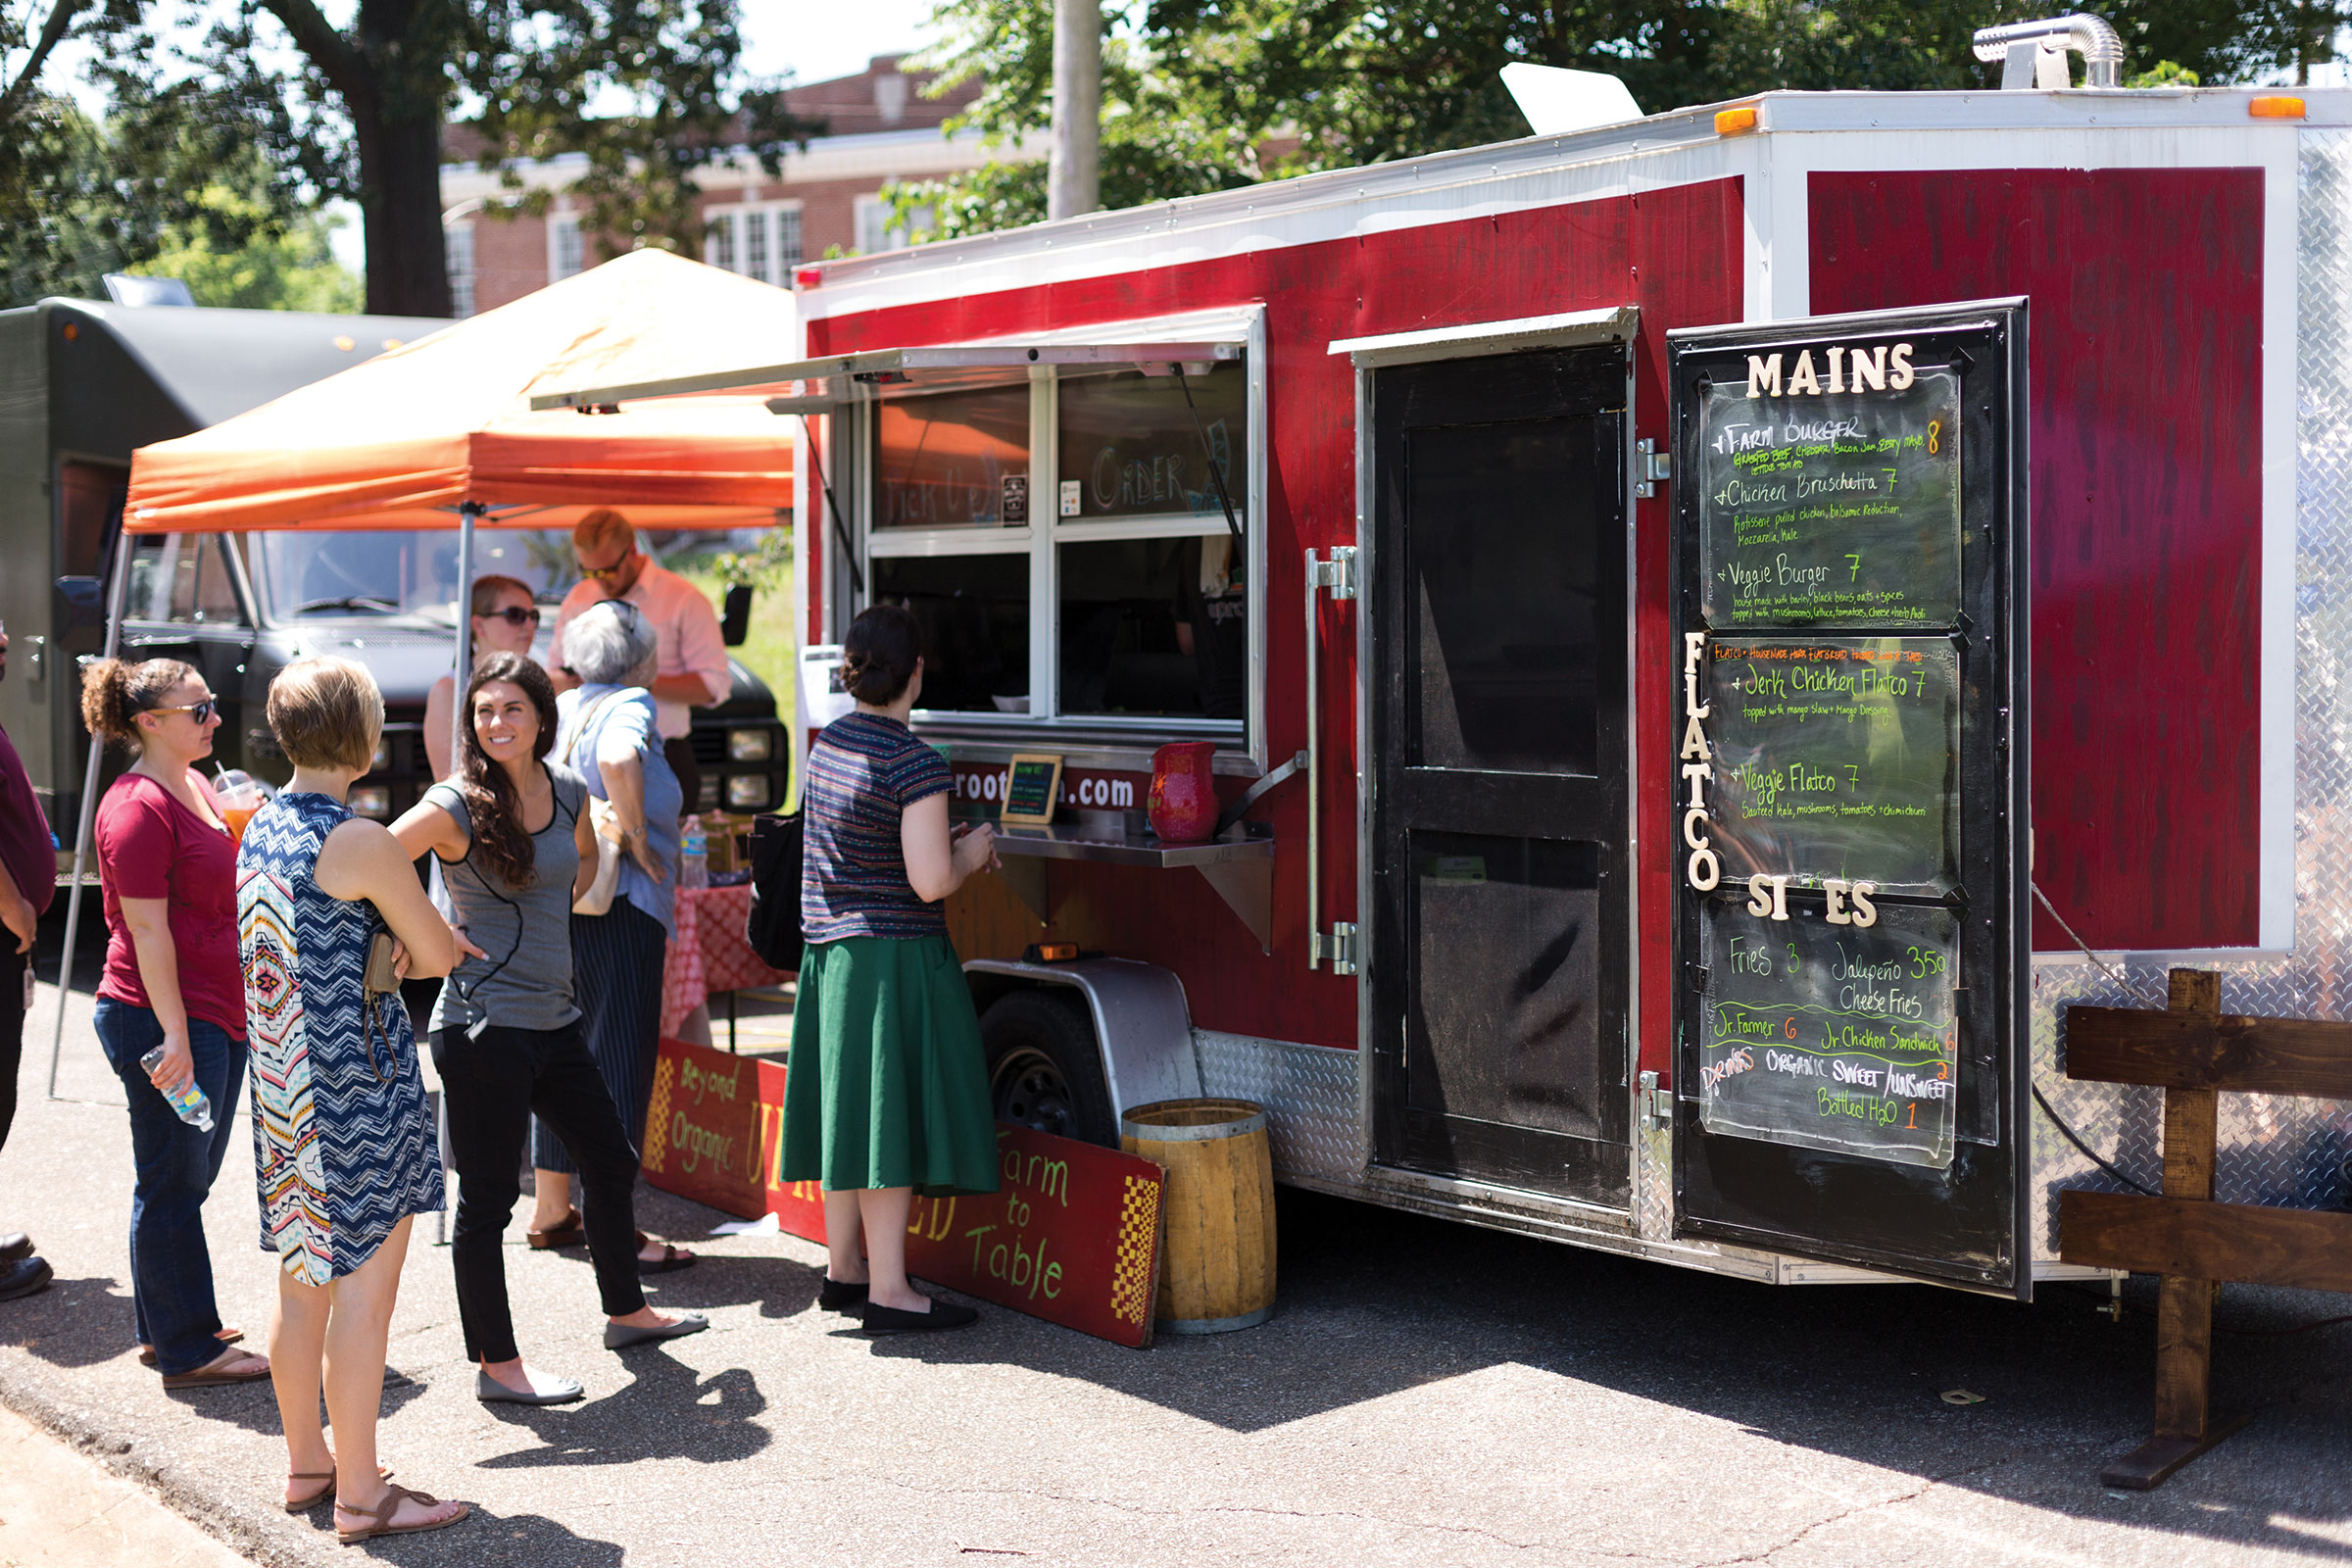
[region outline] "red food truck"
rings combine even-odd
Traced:
[[[950,910],[985,1022],[1001,1117],[1103,1143],[1132,1103],[1207,1094],[1264,1104],[1280,1180],[1369,1201],[1767,1282],[1914,1278],[2019,1297],[2058,1274],[2055,1189],[2157,1181],[2157,1097],[2062,1077],[2058,1015],[2069,1002],[2145,1002],[2183,955],[2220,971],[2232,1010],[2338,1014],[2352,983],[2352,92],[2036,86],[2002,91],[1787,93],[827,264],[801,276],[804,343],[746,346],[741,372],[662,385],[581,387],[545,402],[582,407],[759,386],[794,440],[807,728],[826,717],[829,646],[867,603],[909,605],[929,643],[919,733],[950,755],[963,814],[1004,812],[1004,876],[976,880]],[[2341,1201],[2352,1137],[2321,1102],[2226,1102],[2218,1197],[2310,1206]],[[1163,841],[1144,813],[1160,747],[1205,741],[1224,815],[1205,842]]]

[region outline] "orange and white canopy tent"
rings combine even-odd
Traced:
[[[790,292],[658,250],[637,251],[398,348],[209,428],[134,451],[123,524],[131,534],[296,528],[457,528],[468,504],[484,524],[564,529],[591,508],[618,507],[645,529],[767,525],[792,505],[792,429],[756,396],[721,394],[644,403],[613,413],[530,410],[532,394],[560,388],[684,377],[737,362],[748,344],[769,344],[781,358],[798,351],[795,302]]]

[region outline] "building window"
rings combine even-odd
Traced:
[[[894,248],[888,222],[891,213],[890,205],[878,194],[856,196],[854,204],[854,232],[857,251],[860,254],[875,254]]]
[[[741,214],[744,237],[743,252],[744,262],[743,274],[764,281],[774,281],[769,270],[769,244],[770,220],[768,211],[753,208]]]
[[[582,237],[577,215],[557,213],[548,219],[549,279],[551,283],[564,280],[579,273],[583,269]]]
[[[475,296],[474,233],[470,223],[450,226],[445,231],[445,260],[454,318],[463,319],[475,314]]]
[[[710,265],[771,283],[785,284],[801,259],[801,212],[798,203],[743,204],[706,209],[707,232],[704,258]]]
[[[1014,723],[1013,715],[1243,742],[1250,710],[1250,657],[1255,609],[1250,578],[1251,392],[1246,358],[1186,365],[1183,373],[1063,373],[1054,380],[885,398],[863,421],[870,459],[865,544],[869,599],[905,604],[922,625],[926,646],[925,711]]]

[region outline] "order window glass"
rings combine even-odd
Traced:
[[[879,405],[876,428],[876,526],[886,529],[998,524],[1005,521],[1005,478],[1026,480],[1029,470],[1029,390],[1024,383],[979,390],[888,400]]]
[[[900,603],[913,613],[922,632],[924,648],[923,689],[917,706],[925,710],[1027,713],[1030,627],[1027,556],[1009,554],[960,557],[893,557],[872,560],[870,583],[873,603]]]
[[[1246,712],[1248,607],[1240,554],[1230,534],[1219,534],[1061,544],[1058,555],[1061,711],[1074,714],[1243,718]]]
[[[1059,386],[1057,503],[1077,484],[1078,511],[1057,504],[1058,515],[1090,519],[1218,513],[1221,509],[1209,466],[1213,459],[1238,516],[1245,503],[1248,379],[1241,362],[1226,361],[1204,370],[1188,366],[1186,375],[1131,373],[1064,378]]]

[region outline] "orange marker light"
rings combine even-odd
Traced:
[[[2305,99],[2294,96],[2278,95],[2253,97],[2249,102],[2249,117],[2261,119],[2303,120],[2307,114]]]
[[[355,338],[348,335],[337,335],[332,340],[333,346],[344,352],[352,352],[356,346]]]
[[[1753,106],[1722,110],[1714,116],[1714,128],[1719,135],[1731,135],[1744,133],[1756,128],[1758,122],[1758,112]]]

